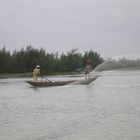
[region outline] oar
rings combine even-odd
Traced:
[[[41,79],[44,79],[50,82],[52,82],[52,81],[42,76]]]

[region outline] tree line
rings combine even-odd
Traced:
[[[86,63],[87,59],[90,59],[91,60],[91,64],[93,69],[104,61],[102,57],[98,53],[91,50],[86,52],[83,54],[79,53],[78,50],[79,49],[73,49],[67,52],[68,53],[63,53],[60,55],[59,56],[57,51],[57,53],[50,53],[46,52],[43,48],[37,49],[39,48],[34,48],[30,45],[31,46],[27,46],[25,49],[23,48],[20,50],[19,51],[15,50],[11,53],[11,52],[7,50],[5,46],[1,49],[0,50],[0,73],[25,73],[32,72],[36,65],[40,65],[41,69],[41,73],[45,74],[49,74],[65,72],[71,72],[78,68],[84,68]]]

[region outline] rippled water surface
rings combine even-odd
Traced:
[[[34,88],[27,84],[25,81],[30,79],[25,78],[5,79],[0,79],[0,140],[140,140],[140,71],[110,71],[106,72],[100,73],[100,77],[93,82],[89,85],[71,85],[59,87],[39,88]],[[51,77],[49,78],[54,80],[56,77]],[[62,79],[67,77],[61,77]]]

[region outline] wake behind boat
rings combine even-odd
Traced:
[[[71,84],[72,85],[88,84],[89,84],[94,81],[94,80],[98,78],[98,76],[95,76],[92,78],[81,80],[75,80],[61,81],[36,81],[38,82],[32,81],[26,81],[26,82],[35,87],[43,87],[58,86],[62,86]]]

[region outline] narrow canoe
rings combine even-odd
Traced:
[[[32,81],[26,81],[26,82],[35,87],[43,87],[58,86],[62,86],[70,84],[74,85],[85,84],[89,84],[95,80],[98,76],[95,76],[95,77],[88,79],[80,80],[76,80],[62,81],[36,81],[38,82]]]

